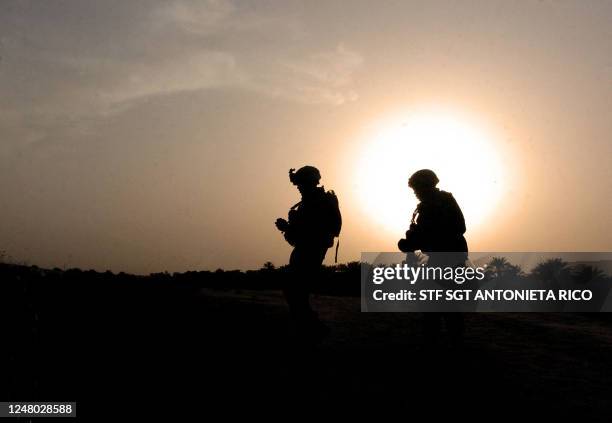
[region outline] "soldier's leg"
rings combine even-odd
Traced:
[[[311,269],[308,262],[307,252],[296,247],[291,254],[289,280],[285,281],[284,295],[289,306],[291,315],[298,329],[307,329],[316,318],[316,315],[312,309],[310,303],[310,293],[309,286],[311,274]]]
[[[313,248],[307,251],[306,265],[307,269],[303,274],[304,276],[304,286],[307,292],[308,299],[310,299],[310,295],[316,287],[321,282],[320,280],[322,273],[322,263],[324,259],[327,248]],[[310,328],[313,332],[314,336],[318,337],[327,335],[328,329],[320,321],[317,314],[310,306],[310,302],[309,301],[310,313]]]
[[[452,313],[444,313],[445,324],[450,337],[451,345],[454,347],[461,347],[463,343],[463,338],[465,329],[464,324],[464,317],[463,313],[457,312]]]
[[[428,348],[433,346],[437,343],[440,331],[441,320],[442,318],[441,313],[435,312],[424,312],[422,319],[422,335],[424,347]]]
[[[291,316],[297,325],[301,327],[306,325],[315,318],[310,304],[308,291],[304,286],[303,281],[297,280],[299,276],[293,276],[290,281],[288,281],[284,290],[284,295],[289,307]]]
[[[292,254],[293,274],[293,280],[288,283],[286,295],[291,309],[291,313],[297,328],[302,334],[309,339],[318,341],[328,335],[329,330],[318,318],[318,316],[312,308],[310,302],[310,295],[313,287],[320,276],[321,267],[327,248],[321,249],[322,248],[298,249],[296,248]]]

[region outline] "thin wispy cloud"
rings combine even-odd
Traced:
[[[246,10],[229,1],[177,2],[160,1],[131,4],[116,3],[112,5],[114,11],[101,13],[96,3],[89,2],[69,11],[63,2],[52,13],[47,13],[49,5],[15,3],[12,7],[4,6],[2,42],[3,47],[0,82],[4,87],[5,107],[26,111],[31,116],[42,114],[100,114],[121,109],[130,103],[147,97],[226,87],[249,90],[298,102],[339,104],[356,99],[357,94],[351,85],[352,75],[362,64],[363,57],[338,41],[323,48],[310,46],[301,40],[303,29],[293,16],[262,16],[254,10]],[[280,48],[270,40],[296,40],[290,48]],[[29,14],[21,13],[27,6]]]

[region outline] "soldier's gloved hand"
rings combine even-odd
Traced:
[[[413,239],[413,238],[410,233],[407,233],[407,234],[406,238],[400,239],[398,242],[398,246],[399,250],[406,253],[413,252],[418,249],[416,245],[414,244]]]
[[[287,231],[289,227],[289,223],[284,219],[280,218],[278,218],[275,222],[276,227],[282,232],[286,232]]]

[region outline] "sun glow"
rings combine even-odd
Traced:
[[[440,179],[439,188],[453,193],[465,215],[468,231],[484,222],[498,203],[502,189],[503,175],[501,162],[493,139],[466,120],[438,113],[412,115],[405,119],[385,124],[384,129],[368,140],[357,167],[357,192],[367,213],[388,231],[401,235],[408,227],[412,213],[418,201],[407,185],[408,177],[417,169],[426,168],[434,170]]]

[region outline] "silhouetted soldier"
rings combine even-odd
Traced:
[[[406,237],[397,242],[399,249],[406,253],[420,250],[425,253],[447,253],[430,255],[428,266],[451,267],[464,265],[467,258],[468,247],[464,235],[466,229],[464,217],[460,208],[452,194],[436,188],[439,180],[435,173],[428,169],[423,169],[414,173],[409,179],[408,185],[413,189],[416,196],[420,201],[413,215],[410,228],[406,233]],[[440,328],[441,318],[445,319],[446,325],[451,337],[451,342],[456,346],[461,344],[464,330],[463,315],[457,312],[451,313],[434,313],[430,312],[424,314],[424,329],[425,341],[429,346],[436,341]]]
[[[290,257],[289,265],[292,278],[286,284],[284,292],[292,316],[301,335],[312,341],[321,340],[329,331],[327,327],[321,323],[310,305],[310,293],[313,283],[316,279],[328,249],[333,246],[334,238],[339,235],[341,226],[341,217],[337,197],[333,191],[325,191],[324,187],[318,186],[321,176],[317,168],[310,166],[305,166],[296,171],[290,168],[289,175],[290,181],[297,187],[301,195],[301,201],[290,209],[287,220],[280,218],[274,223],[283,234],[287,242],[294,247]]]

